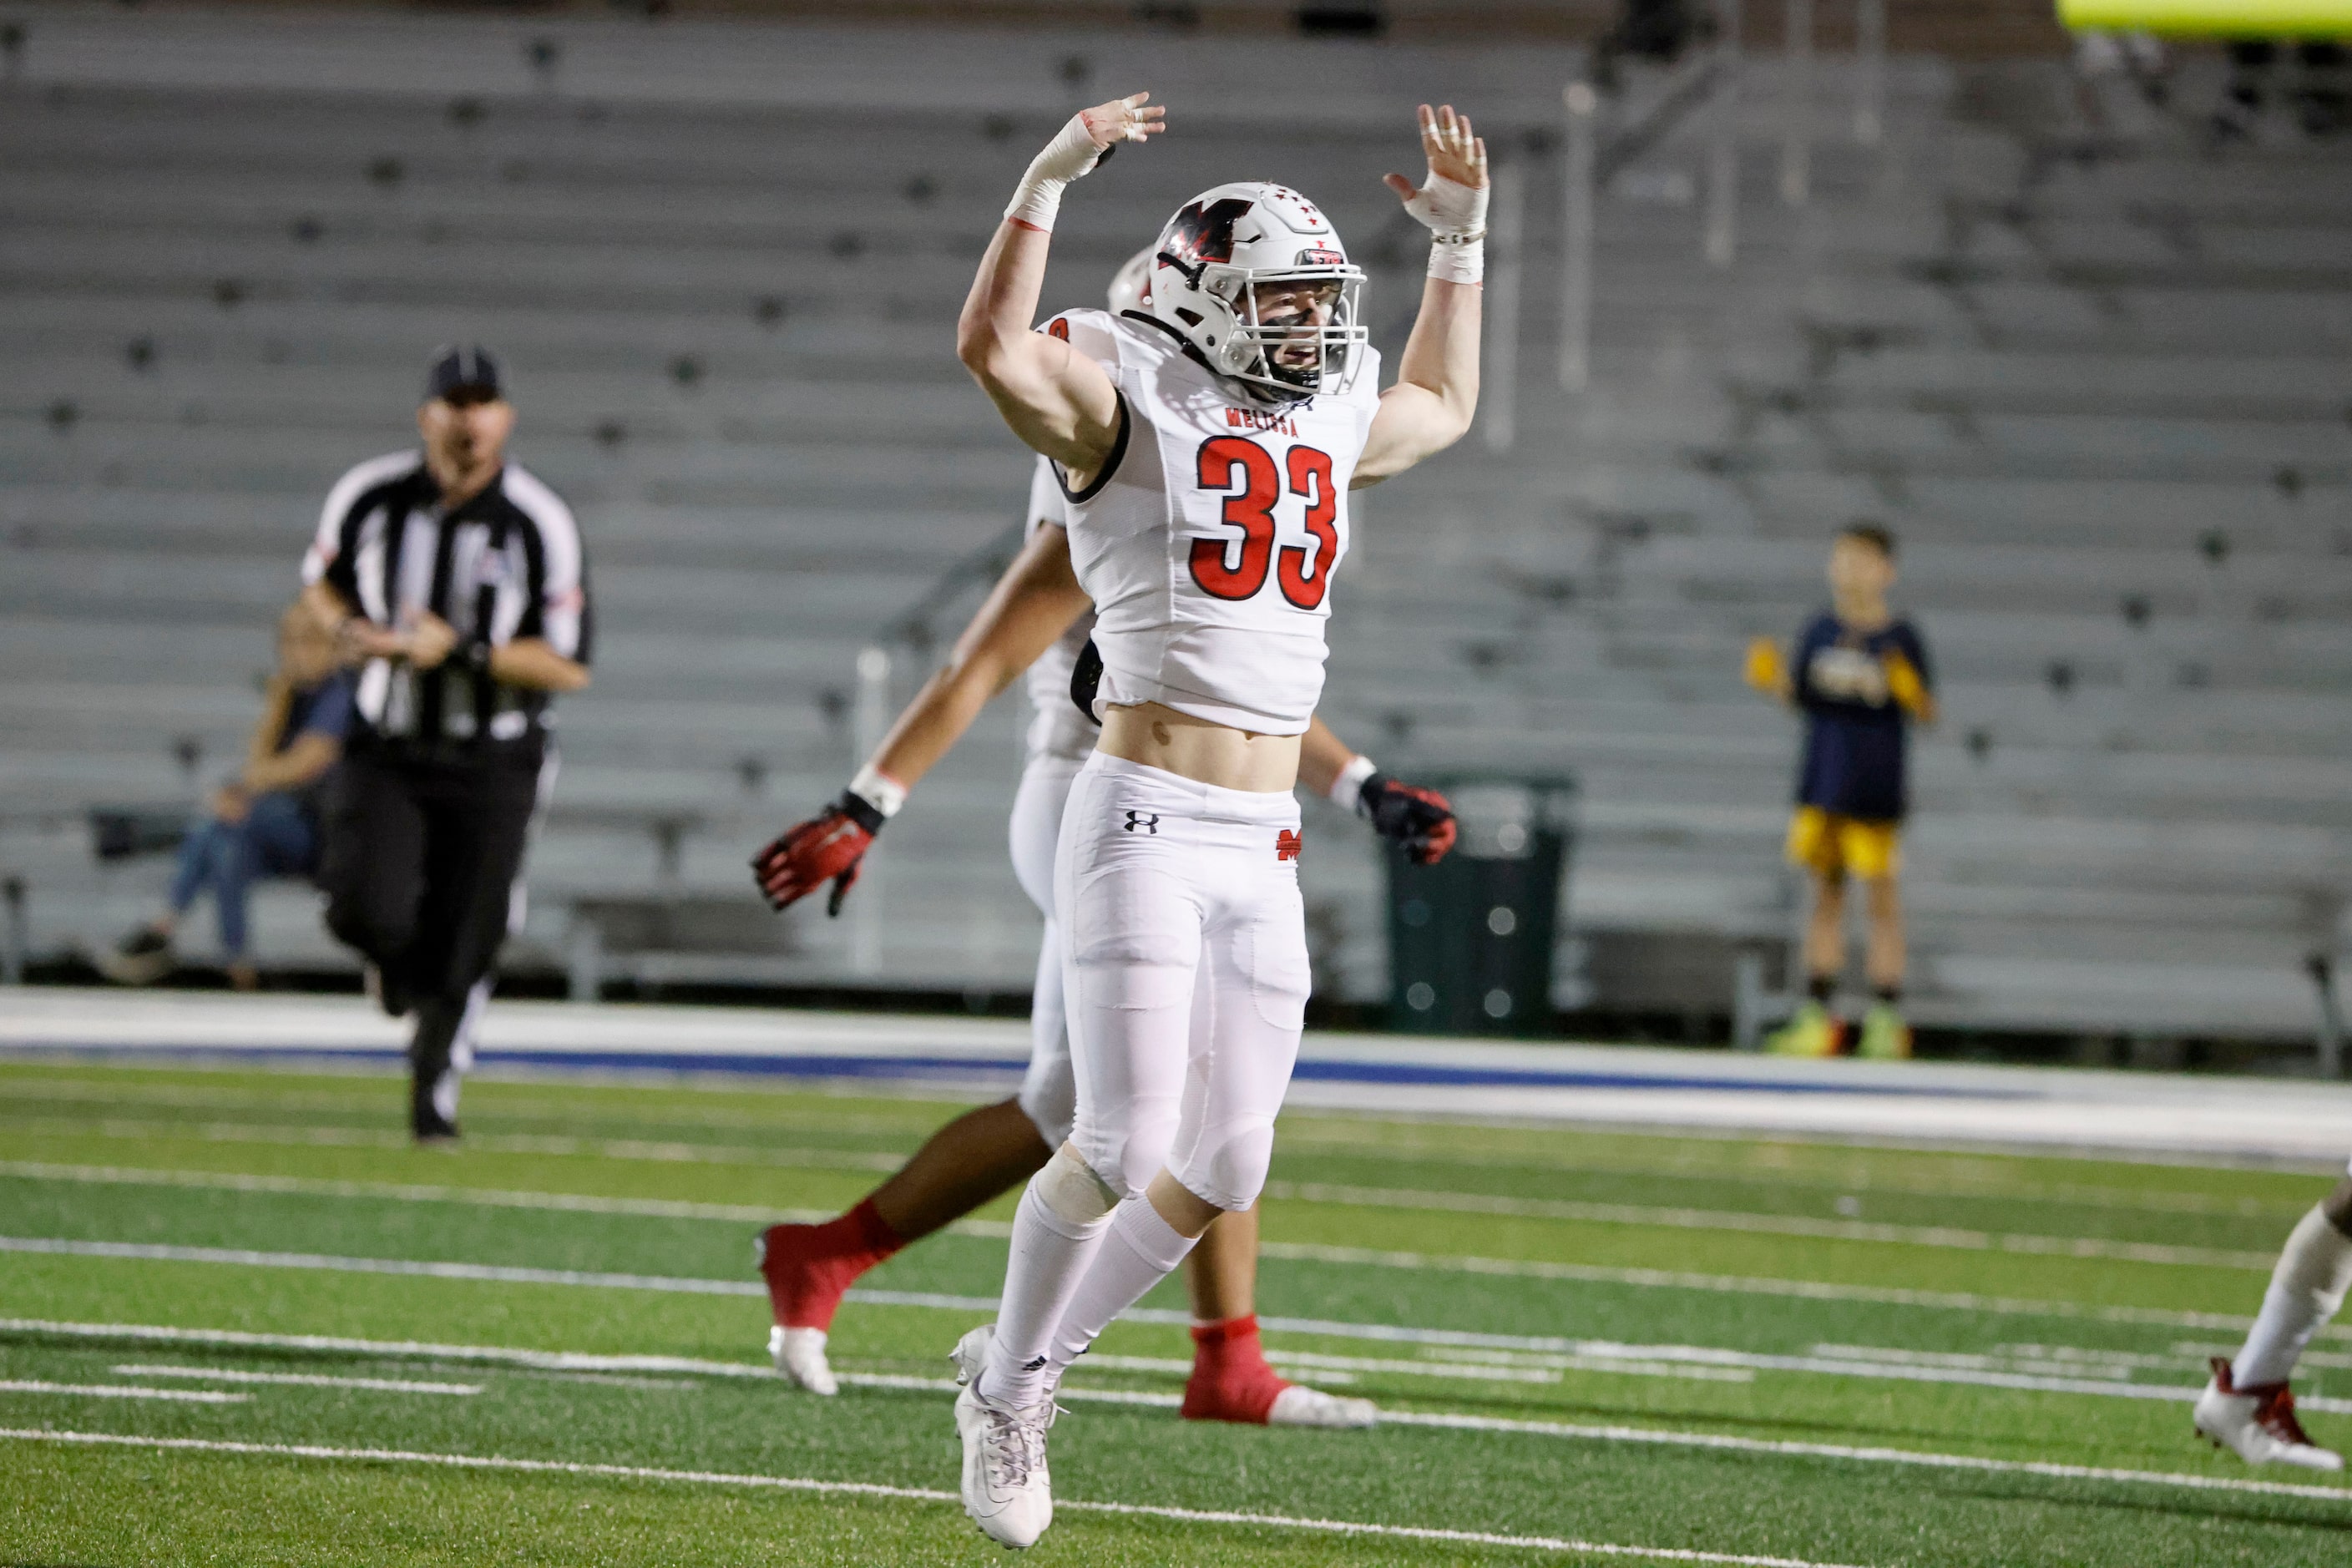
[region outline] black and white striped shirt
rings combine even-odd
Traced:
[[[446,620],[465,640],[478,637],[495,647],[523,637],[542,637],[558,652],[584,664],[590,659],[592,623],[584,552],[572,511],[548,486],[511,461],[483,492],[445,511],[438,487],[416,450],[373,458],[352,468],[332,488],[302,568],[305,584],[326,583],[352,610],[383,626],[404,628],[428,610]],[[422,741],[538,741],[548,721],[548,693],[504,685],[448,666],[425,672],[377,658],[362,670],[356,697],[361,721],[379,735]]]

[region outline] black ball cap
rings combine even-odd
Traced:
[[[478,344],[446,345],[436,351],[428,374],[426,401],[445,399],[457,404],[495,400],[502,395],[499,370],[495,360]]]

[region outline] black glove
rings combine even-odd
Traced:
[[[1457,842],[1458,826],[1449,801],[1438,791],[1402,783],[1377,772],[1365,779],[1359,795],[1360,808],[1381,836],[1397,841],[1415,863],[1431,866],[1443,858]]]

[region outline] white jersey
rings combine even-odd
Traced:
[[[1072,679],[1080,652],[1095,627],[1096,617],[1091,608],[1031,665],[1024,677],[1026,692],[1035,711],[1026,735],[1029,756],[1052,755],[1081,760],[1093,751],[1098,731],[1076,706],[1071,698]],[[1067,506],[1060,481],[1049,459],[1038,457],[1033,477],[1024,536],[1032,539],[1044,525],[1067,527]]]
[[[1147,318],[1080,309],[1055,318],[1045,329],[1104,367],[1116,384],[1124,409],[1118,442],[1102,473],[1067,499],[1073,565],[1098,614],[1094,637],[1106,666],[1096,710],[1150,701],[1255,733],[1301,733],[1307,728],[1323,687],[1329,584],[1349,543],[1348,488],[1378,405],[1378,357],[1369,347],[1349,392],[1273,408],[1250,403],[1195,360],[1171,331]]]

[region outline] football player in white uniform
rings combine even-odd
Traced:
[[[1056,852],[1055,893],[1077,1100],[1073,1133],[1024,1191],[997,1322],[958,1343],[963,1503],[984,1532],[1008,1547],[1033,1544],[1052,1519],[1046,1440],[1058,1374],[1113,1318],[1178,1266],[1218,1214],[1250,1208],[1265,1182],[1274,1128],[1296,1057],[1309,979],[1297,869],[1300,749],[1322,688],[1328,584],[1348,544],[1347,491],[1397,474],[1462,437],[1475,412],[1486,173],[1483,145],[1452,108],[1420,112],[1427,178],[1387,182],[1433,237],[1430,275],[1396,382],[1383,393],[1359,307],[1362,279],[1323,212],[1296,191],[1257,183],[1218,185],[1182,207],[1160,236],[1148,312],[1070,311],[1033,331],[1053,224],[1064,190],[1122,142],[1144,142],[1164,126],[1140,94],[1079,112],[1033,162],[986,252],[959,324],[959,354],[1018,437],[1054,463],[1068,502],[1072,565],[1097,616],[1101,737],[1072,784]]]
[[[2338,1312],[2352,1287],[2352,1173],[2348,1173],[2293,1230],[2276,1266],[2256,1320],[2236,1358],[2211,1362],[2212,1377],[2193,1408],[2196,1431],[2253,1464],[2275,1463],[2334,1472],[2345,1468],[2342,1454],[2318,1445],[2305,1432],[2296,1415],[2288,1380],[2310,1339]]]
[[[845,1214],[822,1225],[778,1225],[762,1233],[758,1248],[772,1306],[772,1353],[780,1371],[804,1388],[830,1395],[838,1387],[825,1355],[826,1335],[844,1292],[867,1269],[1034,1174],[1069,1135],[1075,1104],[1052,897],[1054,856],[1065,801],[1098,728],[1073,700],[1073,685],[1095,621],[1069,563],[1066,501],[1048,463],[1040,458],[1028,505],[1028,542],[960,638],[948,663],[927,683],[835,806],[780,836],[752,860],[761,888],[779,910],[832,882],[836,912],[880,825],[995,695],[1023,672],[1034,714],[1010,829],[1015,875],[1047,922],[1033,996],[1033,1059],[1017,1097],[968,1112],[941,1129],[899,1171]],[[1367,1426],[1377,1417],[1372,1404],[1285,1383],[1265,1360],[1254,1310],[1257,1219],[1255,1209],[1222,1215],[1188,1261],[1196,1358],[1181,1412],[1186,1418],[1324,1426]],[[1443,795],[1391,780],[1316,721],[1306,736],[1300,771],[1307,784],[1360,813],[1423,864],[1444,857],[1456,828]],[[1109,293],[1113,311],[1140,305],[1153,253],[1147,249],[1123,267]]]

